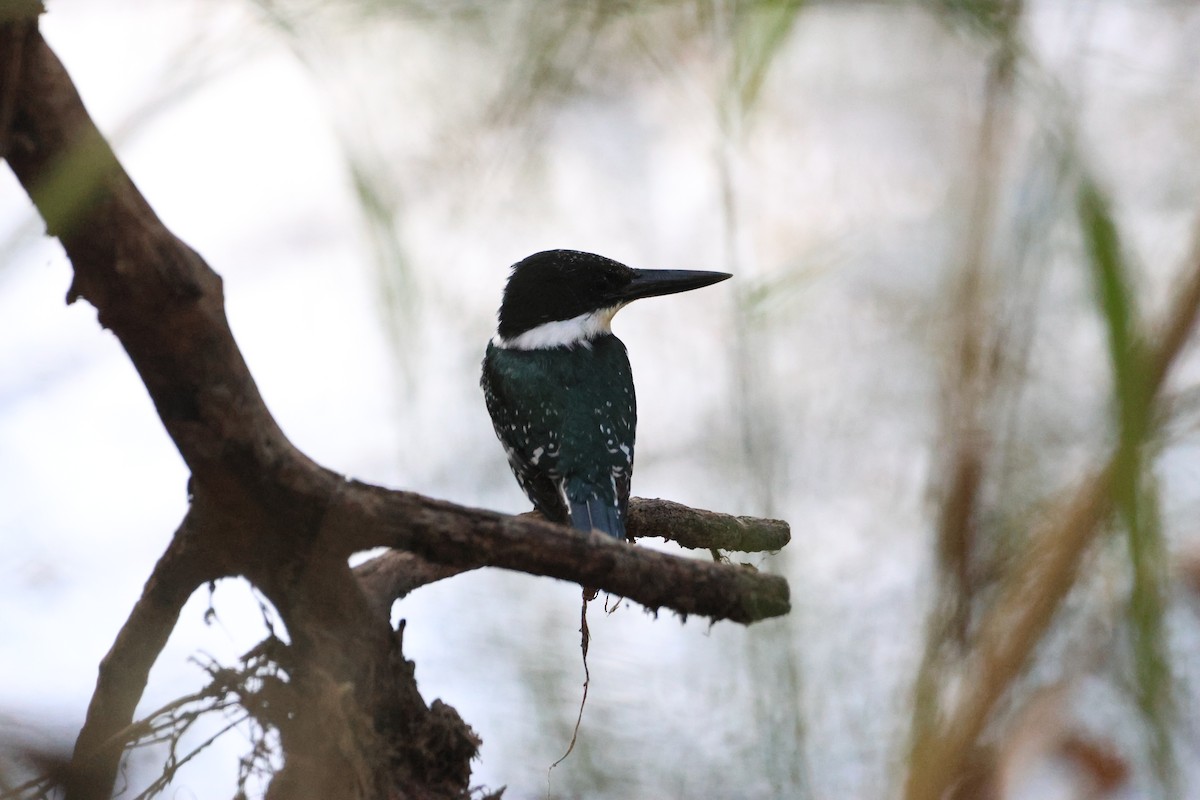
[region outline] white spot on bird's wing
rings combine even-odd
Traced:
[[[559,347],[572,347],[580,345],[590,349],[592,339],[599,335],[611,333],[611,319],[625,304],[619,304],[614,306],[582,314],[567,320],[561,320],[545,323],[535,327],[511,339],[505,339],[497,333],[492,339],[492,345],[502,349],[526,350],[549,349]]]
[[[545,451],[544,447],[538,447],[531,453],[531,463],[536,466],[539,462],[541,458]]]

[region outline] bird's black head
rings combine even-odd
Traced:
[[[574,250],[551,250],[534,254],[515,264],[505,289],[499,313],[498,335],[505,340],[510,340],[547,323],[569,320],[606,309],[615,310],[636,299],[685,291],[705,286],[732,277],[727,273],[677,270],[638,270],[598,255]]]

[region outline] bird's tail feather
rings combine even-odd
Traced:
[[[625,540],[626,536],[625,524],[616,506],[609,502],[594,497],[586,500],[570,501],[570,513],[572,526],[582,531],[589,532],[594,529],[599,530],[620,540]]]

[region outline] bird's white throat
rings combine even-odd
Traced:
[[[492,344],[500,349],[531,350],[581,346],[590,347],[590,341],[600,335],[611,333],[611,322],[613,317],[625,304],[621,304],[596,310],[565,320],[559,320],[541,324],[510,339],[505,339],[497,333],[492,339]]]

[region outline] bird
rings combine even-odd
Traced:
[[[625,541],[637,419],[636,398],[632,373],[625,346],[611,331],[612,318],[621,308],[638,299],[698,289],[731,278],[728,273],[710,271],[635,269],[600,255],[561,248],[533,254],[513,265],[503,293],[496,332],[486,347],[480,382],[492,423],[519,485],[544,518],[589,533],[594,529]]]

